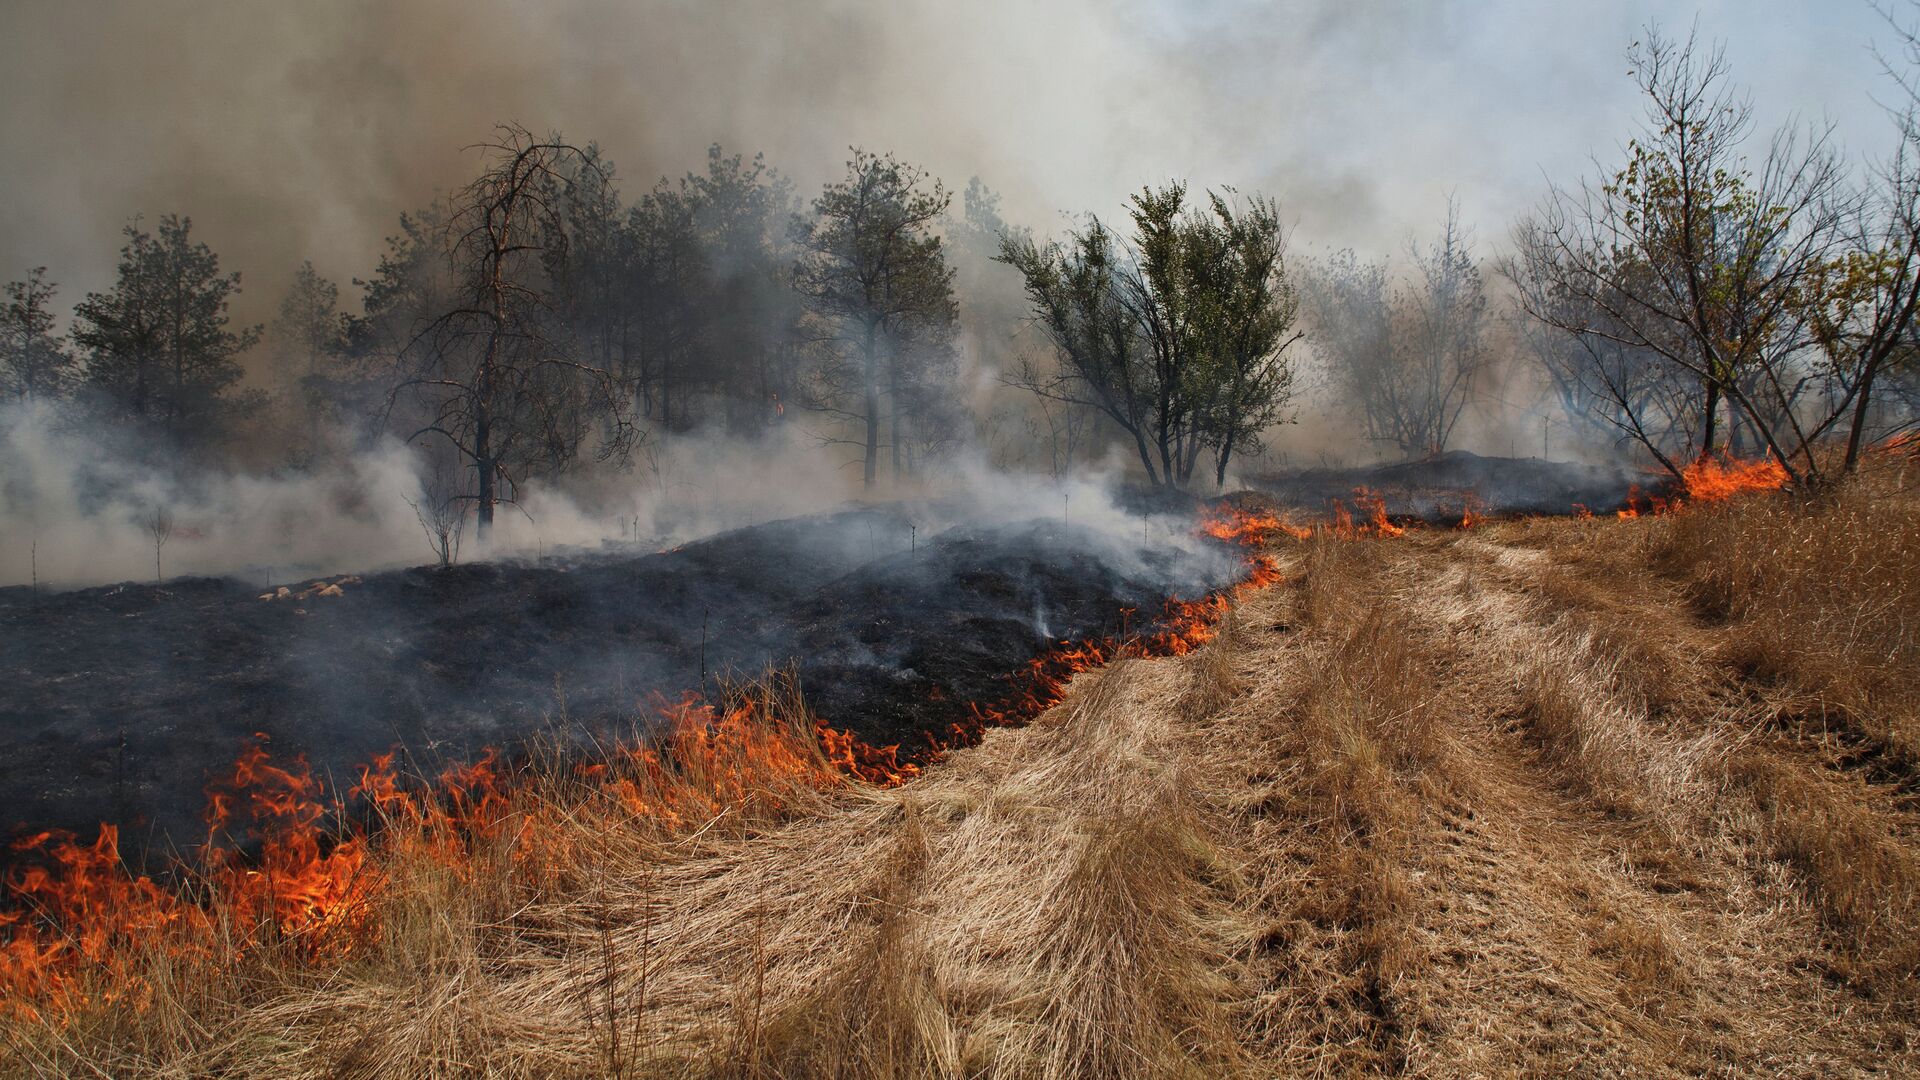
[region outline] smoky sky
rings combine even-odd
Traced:
[[[398,214],[472,174],[472,145],[501,120],[599,142],[616,162],[630,197],[659,177],[700,166],[708,142],[766,155],[808,191],[840,167],[849,145],[893,151],[959,186],[974,174],[1004,193],[1009,218],[1052,232],[1070,211],[1110,210],[1141,184],[1175,178],[1278,195],[1306,245],[1389,251],[1439,218],[1449,191],[1490,248],[1551,179],[1570,180],[1614,152],[1638,113],[1623,54],[1649,21],[1725,42],[1736,78],[1749,87],[1762,121],[1830,118],[1854,153],[1885,151],[1890,128],[1874,99],[1890,96],[1870,49],[1891,36],[1866,0],[1722,2],[1704,4],[1417,0],[1055,0],[821,0],[390,0],[61,3],[8,0],[0,51],[0,279],[46,264],[67,305],[110,281],[122,226],[180,211],[246,281],[239,314],[264,320],[303,257],[339,281],[369,271]]]

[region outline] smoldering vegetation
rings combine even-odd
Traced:
[[[26,826],[0,873],[0,1067],[58,1075],[955,1076],[1534,1075],[1577,1061],[1604,1075],[1915,1072],[1920,877],[1915,838],[1914,442],[1920,398],[1920,32],[1896,17],[1888,152],[1862,163],[1817,125],[1765,130],[1718,46],[1647,29],[1626,57],[1645,114],[1585,177],[1557,177],[1507,235],[1478,237],[1454,201],[1396,257],[1295,251],[1287,194],[1158,179],[1048,230],[1011,219],[991,187],[864,145],[820,183],[718,143],[692,171],[638,183],[585,135],[505,123],[477,137],[457,186],[419,193],[347,289],[302,263],[269,323],[240,317],[240,277],[178,213],[129,223],[111,282],[66,307],[44,268],[9,283],[0,330],[1,543],[0,826]]]
[[[101,820],[122,823],[132,857],[150,845],[156,855],[194,843],[208,780],[259,734],[283,761],[302,756],[343,792],[360,765],[398,748],[409,771],[426,777],[492,749],[564,744],[590,756],[595,746],[646,740],[665,707],[690,694],[716,698],[724,686],[790,667],[819,713],[875,746],[899,745],[907,758],[969,716],[969,706],[1014,696],[1026,661],[1062,641],[1148,632],[1169,597],[1198,597],[1240,573],[1233,554],[1195,541],[1186,515],[1124,517],[1132,529],[1117,536],[1069,518],[995,520],[986,506],[920,503],[857,509],[739,529],[659,553],[620,548],[552,554],[542,559],[323,577],[269,589],[233,579],[198,577],[49,593],[0,589],[0,670],[12,688],[0,720],[14,736],[0,777],[9,827],[65,827],[82,832]]]

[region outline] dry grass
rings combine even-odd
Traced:
[[[1729,626],[1728,656],[1753,678],[1782,684],[1797,692],[1790,708],[1804,718],[1845,727],[1884,746],[1909,767],[1920,766],[1920,576],[1920,503],[1904,470],[1879,461],[1855,482],[1815,497],[1773,496],[1714,506],[1655,520],[1646,527],[1645,556],[1658,567],[1683,578],[1690,596],[1702,614]]]
[[[1283,642],[1288,662],[1277,669],[1266,651],[1258,684],[1208,729],[1206,747],[1246,770],[1244,786],[1222,788],[1213,795],[1225,818],[1220,826],[1246,855],[1246,890],[1238,900],[1255,935],[1250,945],[1250,984],[1239,1018],[1241,1036],[1268,1066],[1291,1074],[1334,1075],[1399,1068],[1420,1016],[1405,988],[1419,977],[1425,957],[1414,931],[1420,904],[1409,877],[1422,826],[1425,777],[1448,753],[1434,701],[1436,679],[1421,667],[1404,623],[1372,593],[1382,557],[1375,545],[1322,539],[1307,548],[1297,598],[1259,599],[1241,616]]]
[[[197,957],[143,956],[144,1006],[86,1008],[58,1023],[1,1020],[0,1073],[31,1075],[330,1077],[1008,1078],[1419,1075],[1896,1074],[1920,1065],[1911,987],[1920,970],[1920,824],[1908,794],[1920,673],[1911,598],[1920,594],[1920,515],[1909,491],[1883,475],[1812,504],[1765,497],[1658,519],[1497,525],[1468,534],[1306,543],[1285,552],[1286,584],[1249,596],[1197,654],[1164,661],[1127,660],[1077,678],[1065,702],[1024,729],[999,731],[893,791],[803,782],[752,788],[696,757],[634,798],[691,808],[672,826],[638,815],[557,766],[520,778],[508,830],[471,840],[460,863],[397,843],[381,855],[377,947],[315,966],[296,943]],[[755,719],[771,735],[811,746],[803,702],[787,695]],[[1844,736],[1837,751],[1804,731],[1823,714]]]

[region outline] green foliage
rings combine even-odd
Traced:
[[[216,254],[190,237],[190,219],[170,214],[160,220],[157,236],[128,225],[116,283],[107,293],[90,293],[76,308],[73,341],[87,352],[85,383],[109,416],[151,428],[178,447],[211,443],[232,419],[232,403],[227,394],[243,376],[238,356],[260,338],[259,327],[232,329],[227,309],[229,300],[240,288],[240,273],[221,274]]]
[[[1139,191],[1129,203],[1135,238],[1129,250],[1099,220],[1059,241],[1037,244],[1027,235],[1007,235],[999,258],[1021,272],[1034,315],[1059,352],[1061,369],[1052,374],[1027,366],[1013,381],[1046,398],[1096,408],[1129,435],[1152,482],[1176,487],[1188,483],[1203,449],[1214,454],[1216,483],[1222,483],[1235,449],[1257,449],[1262,432],[1285,419],[1295,374],[1285,351],[1297,338],[1298,296],[1284,265],[1284,236],[1274,202],[1256,197],[1243,208],[1210,193],[1205,212],[1188,209],[1184,185]]]
[[[34,267],[25,279],[5,285],[6,304],[0,308],[0,393],[9,399],[31,403],[61,400],[71,393],[78,374],[76,358],[53,333],[55,318],[49,306],[58,288],[46,280],[46,267]]]

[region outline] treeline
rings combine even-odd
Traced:
[[[239,393],[242,354],[264,344],[299,419],[280,432],[295,466],[313,463],[379,432],[422,446],[431,516],[472,514],[482,532],[528,480],[560,475],[589,460],[629,463],[635,449],[698,428],[752,440],[806,412],[824,419],[821,438],[859,447],[870,487],[885,466],[899,480],[940,458],[971,433],[956,389],[958,309],[943,231],[999,232],[990,192],[970,188],[971,223],[947,222],[952,197],[940,182],[890,156],[861,153],[807,205],[766,162],[710,149],[705,171],[660,183],[629,204],[599,148],[505,126],[486,147],[481,175],[423,210],[404,215],[349,311],[337,286],[303,264],[270,326],[235,326],[228,307],[240,285],[181,217],[163,217],[156,232],[129,225],[115,285],[76,304],[68,333],[56,334],[55,291],[43,268],[8,286],[0,369],[9,398],[68,406],[73,416],[125,426],[186,455],[214,452],[269,403],[261,392]]]
[[[765,161],[711,148],[704,168],[630,196],[598,146],[502,126],[470,182],[401,220],[353,299],[305,265],[269,325],[237,326],[228,308],[241,283],[176,215],[128,226],[114,285],[77,302],[64,333],[44,268],[8,285],[0,322],[0,393],[145,436],[188,458],[216,455],[254,433],[302,468],[386,434],[420,447],[424,522],[441,549],[469,519],[483,531],[528,482],[646,461],[677,434],[703,430],[751,444],[796,422],[819,443],[843,446],[868,487],[937,473],[960,447],[978,447],[993,463],[1063,474],[1119,448],[1154,485],[1224,484],[1319,387],[1326,407],[1355,438],[1409,457],[1441,452],[1477,423],[1481,439],[1524,416],[1563,421],[1593,447],[1635,450],[1675,472],[1703,453],[1770,454],[1809,482],[1851,467],[1864,446],[1920,418],[1920,124],[1912,107],[1898,113],[1896,151],[1867,170],[1851,169],[1825,128],[1759,135],[1719,53],[1651,35],[1631,55],[1647,114],[1618,164],[1548,195],[1488,271],[1454,205],[1400,265],[1344,251],[1315,259],[1289,257],[1286,220],[1273,198],[1168,184],[1140,189],[1118,228],[1093,215],[1058,239],[1038,238],[1001,220],[996,197],[975,179],[961,194],[894,156],[855,150],[843,173],[806,197]],[[268,355],[282,393],[242,390],[243,356]]]

